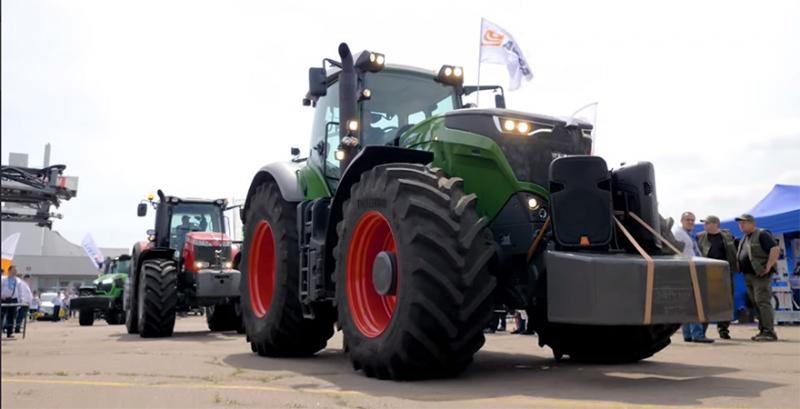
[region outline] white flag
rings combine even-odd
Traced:
[[[99,270],[102,266],[104,261],[104,257],[102,253],[94,241],[91,235],[87,234],[82,240],[81,245],[89,258],[90,258]]]
[[[494,64],[506,65],[510,78],[509,90],[512,91],[520,88],[522,77],[529,81],[533,78],[532,72],[519,46],[510,33],[493,23],[485,19],[481,19],[481,34],[480,63],[484,62]]]
[[[15,252],[21,233],[17,232],[12,234],[5,238],[2,242],[2,267],[3,275],[6,275],[11,264],[14,256]]]

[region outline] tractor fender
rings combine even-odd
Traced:
[[[250,185],[244,205],[241,210],[240,215],[243,224],[246,224],[245,217],[250,200],[257,187],[265,181],[272,180],[277,184],[284,200],[291,202],[299,202],[303,200],[304,196],[300,187],[297,174],[301,167],[300,163],[289,161],[287,162],[275,162],[262,167],[255,175]]]
[[[345,171],[341,178],[335,194],[331,202],[326,237],[325,257],[326,261],[326,272],[333,273],[334,266],[333,250],[338,242],[338,238],[336,226],[342,218],[342,210],[344,202],[349,199],[352,185],[359,181],[363,173],[379,165],[391,163],[404,163],[427,164],[433,162],[434,156],[432,152],[391,146],[371,145],[363,148],[353,159]]]

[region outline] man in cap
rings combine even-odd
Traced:
[[[731,280],[731,296],[733,299],[733,276],[734,272],[738,271],[737,252],[734,237],[728,229],[724,230],[720,229],[720,219],[716,216],[710,215],[700,221],[704,223],[704,231],[697,234],[697,241],[701,256],[728,262],[730,268]],[[730,339],[730,333],[729,331],[730,321],[722,321],[717,323],[717,328],[720,338],[725,339]]]
[[[749,297],[756,306],[758,312],[759,328],[759,333],[750,339],[757,341],[777,341],[777,335],[774,329],[774,313],[771,302],[772,297],[771,284],[771,274],[776,272],[775,268],[780,252],[779,247],[770,233],[764,229],[757,228],[755,218],[749,214],[743,214],[735,219],[744,235],[739,244],[737,258],[744,276]]]

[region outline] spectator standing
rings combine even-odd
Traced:
[[[29,310],[32,319],[34,318],[35,314],[39,311],[40,305],[40,298],[37,290],[32,291],[32,301],[30,305]]]
[[[2,288],[0,296],[2,304],[15,304],[19,302],[20,282],[22,281],[16,276],[17,272],[16,266],[12,265],[9,268],[8,275],[2,277]],[[3,329],[6,333],[8,338],[14,338],[12,333],[14,321],[16,317],[16,313],[17,307],[2,307],[2,319]]]
[[[54,305],[53,312],[53,322],[57,322],[60,321],[60,317],[59,317],[63,302],[62,299],[63,292],[58,296],[54,297],[52,301],[53,305]]]
[[[68,310],[68,318],[73,318],[76,312],[71,309],[71,301],[76,298],[77,298],[77,294],[74,291],[70,290],[67,297],[67,305],[66,303]]]
[[[26,314],[28,314],[29,307],[33,299],[33,295],[30,289],[29,283],[30,281],[30,275],[26,274],[19,282],[19,302],[22,306],[18,307],[15,321],[14,332],[19,333],[21,332],[22,324],[26,318]]]
[[[695,240],[692,238],[694,226],[696,218],[692,212],[686,211],[681,215],[680,226],[676,226],[672,233],[676,239],[683,244],[683,256],[690,258],[700,255],[700,251]],[[682,327],[684,341],[688,342],[709,343],[715,342],[705,336],[707,324],[693,323],[685,323]]]
[[[711,215],[700,221],[704,223],[704,231],[697,234],[698,247],[702,256],[728,262],[730,268],[731,298],[733,301],[734,293],[733,288],[734,274],[738,270],[737,253],[737,248],[735,242],[735,238],[729,230],[720,228],[720,219],[717,216]],[[717,329],[721,339],[730,339],[730,321],[722,321],[717,323]]]
[[[738,261],[745,279],[748,295],[757,308],[759,325],[759,333],[751,338],[753,341],[766,342],[777,341],[778,337],[774,329],[774,313],[772,303],[771,275],[776,272],[775,267],[780,254],[780,250],[771,234],[767,230],[757,228],[755,218],[749,214],[744,214],[734,220],[738,222],[740,230],[746,235],[740,241],[737,252]]]

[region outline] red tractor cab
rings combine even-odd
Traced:
[[[159,189],[159,201],[151,199],[138,205],[138,216],[146,216],[148,206],[156,209],[155,229],[148,231],[148,241],[136,243],[133,249],[132,275],[125,293],[126,326],[129,333],[138,333],[143,337],[163,337],[172,335],[176,315],[201,308],[206,308],[208,327],[213,331],[237,330],[241,332],[241,311],[239,305],[239,287],[241,274],[238,270],[238,247],[234,246],[226,231],[227,224],[223,213],[227,207],[227,201],[223,199],[214,200],[182,198],[164,195]]]

